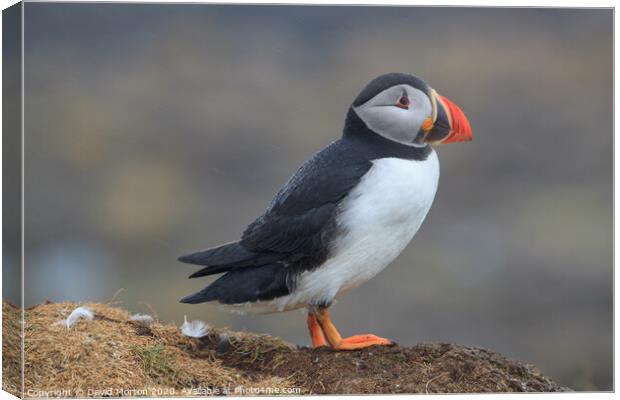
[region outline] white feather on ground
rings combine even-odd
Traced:
[[[200,338],[206,336],[208,333],[208,328],[207,324],[203,321],[199,320],[194,320],[190,322],[188,321],[186,316],[184,316],[184,322],[182,326],[181,325],[182,334],[186,336],[191,337]]]
[[[147,326],[153,323],[154,320],[152,316],[145,314],[134,314],[131,318],[132,321],[135,321],[142,325]]]
[[[71,313],[65,320],[58,321],[58,323],[64,325],[69,328],[79,321],[81,319],[91,320],[94,319],[94,315],[92,311],[85,307],[79,307],[74,310]]]

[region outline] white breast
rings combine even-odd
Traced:
[[[428,212],[435,196],[439,175],[439,165],[436,154],[434,150],[425,161],[404,160],[395,158],[386,158],[375,160],[372,167],[343,202],[338,219],[338,224],[343,234],[335,244],[333,255],[321,266],[314,270],[305,272],[298,277],[296,290],[292,294],[275,300],[272,306],[279,311],[302,307],[308,304],[329,303],[340,293],[364,283],[382,270],[399,255],[416,233]]]

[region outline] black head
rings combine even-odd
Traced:
[[[410,74],[398,73],[389,73],[380,76],[370,81],[362,91],[358,95],[353,102],[352,106],[357,107],[365,103],[383,91],[394,86],[403,85],[408,85],[429,95],[431,88],[422,79]]]

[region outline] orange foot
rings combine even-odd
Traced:
[[[376,345],[385,346],[391,346],[395,344],[394,342],[388,339],[380,337],[370,334],[366,334],[362,335],[357,335],[346,338],[341,339],[339,343],[335,344],[334,349],[337,350],[355,350],[364,348]]]
[[[335,350],[353,350],[360,349],[376,345],[386,346],[395,345],[391,340],[379,337],[371,334],[357,335],[346,338],[342,338],[340,334],[332,322],[328,310],[324,307],[315,311],[311,311],[308,318],[308,323],[313,343],[313,347],[318,347],[315,345],[324,345],[325,341]],[[319,326],[322,333],[322,337],[319,336],[319,330],[316,329],[315,323]]]

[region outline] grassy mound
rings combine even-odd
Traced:
[[[209,335],[199,339],[183,336],[179,327],[156,321],[147,327],[132,320],[128,312],[110,305],[95,303],[80,304],[94,311],[95,320],[81,320],[70,328],[56,322],[66,318],[78,305],[71,303],[40,304],[25,311],[25,392],[27,397],[148,396],[232,395],[348,393],[353,394],[382,393],[558,391],[565,390],[531,366],[520,364],[488,350],[451,344],[422,344],[409,348],[397,346],[386,348],[377,347],[351,352],[335,352],[326,348],[319,349],[297,348],[279,339],[269,336],[209,328]],[[20,392],[20,310],[3,301],[3,387],[17,396]]]

